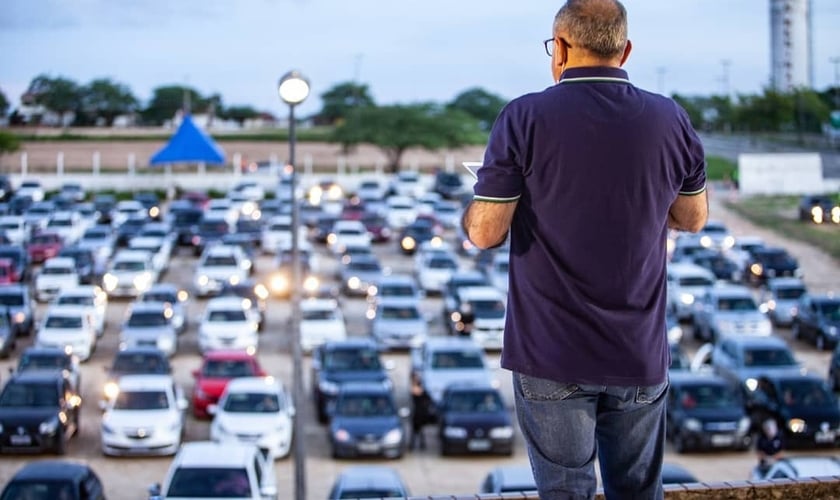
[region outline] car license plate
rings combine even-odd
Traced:
[[[479,439],[475,439],[467,441],[467,448],[472,451],[485,451],[491,449],[491,444],[489,440]]]
[[[28,435],[10,435],[10,444],[17,446],[27,446],[31,445],[31,437]]]
[[[379,443],[359,443],[358,446],[359,451],[365,453],[375,453],[380,451]]]
[[[711,442],[713,446],[731,446],[734,441],[733,436],[729,435],[722,434],[720,435],[712,435]]]
[[[833,431],[826,431],[822,432],[817,432],[815,436],[815,441],[818,443],[822,443],[833,442],[836,437],[836,433]]]

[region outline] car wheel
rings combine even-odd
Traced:
[[[822,333],[818,333],[816,336],[815,341],[815,345],[817,350],[822,351],[826,350],[826,341],[825,337]]]

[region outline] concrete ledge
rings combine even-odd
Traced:
[[[710,499],[739,500],[823,500],[840,499],[840,476],[798,479],[776,479],[764,481],[737,481],[705,483],[672,484],[664,486],[666,500],[706,500]],[[534,492],[522,492],[520,493],[507,493],[499,495],[421,496],[411,497],[411,500],[539,500],[539,496]],[[600,489],[595,498],[601,500],[606,498]]]

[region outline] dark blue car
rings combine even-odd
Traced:
[[[329,435],[333,458],[371,456],[382,456],[388,458],[401,458],[405,449],[405,433],[392,391],[380,383],[370,382],[355,382],[343,384],[329,413],[331,418]]]
[[[499,390],[489,385],[479,384],[453,383],[444,390],[438,410],[439,418],[439,433],[442,455],[460,454],[489,453],[508,455],[513,454],[514,432],[513,425],[509,410],[505,406]]]

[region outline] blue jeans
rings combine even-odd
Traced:
[[[661,475],[665,438],[665,405],[668,382],[648,387],[626,387],[568,384],[515,373],[513,379],[516,411],[520,427],[525,438],[531,463],[541,500],[594,498],[597,486],[594,463],[598,457],[605,496],[609,499],[663,499]]]

